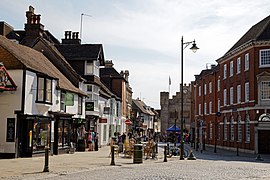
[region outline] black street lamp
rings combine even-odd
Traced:
[[[181,133],[180,135],[181,139],[180,138],[181,142],[181,147],[180,147],[181,149],[180,160],[184,160],[184,150],[183,133],[183,127],[184,129],[183,124],[184,124],[183,119],[183,53],[184,49],[192,43],[192,47],[190,48],[194,53],[199,49],[196,45],[195,40],[190,42],[185,42],[183,41],[183,37],[182,35],[181,42],[181,83],[180,87],[181,95],[181,117],[180,115],[181,121],[181,127],[180,132],[181,130],[180,134]]]

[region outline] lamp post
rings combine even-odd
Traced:
[[[183,37],[182,35],[181,42],[181,82],[180,86],[181,96],[181,117],[180,115],[181,121],[181,127],[180,132],[181,130],[180,134],[181,133],[180,135],[181,139],[180,138],[181,142],[181,149],[180,160],[184,160],[184,150],[183,133],[183,127],[184,129],[183,125],[184,121],[183,123],[183,53],[184,49],[192,43],[192,47],[190,48],[194,53],[199,49],[196,45],[195,40],[194,41],[186,42],[183,41]]]

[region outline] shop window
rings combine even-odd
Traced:
[[[231,135],[230,133],[231,137],[230,140],[233,141],[234,141],[234,119],[232,115],[231,117],[231,125],[230,123],[231,127]]]
[[[36,101],[40,103],[50,103],[51,105],[52,101],[52,79],[50,79],[43,77],[38,77],[37,82],[37,99]]]
[[[250,119],[248,114],[246,117],[245,127],[246,125],[246,142],[250,142]]]
[[[34,122],[33,131],[29,133],[32,133],[33,143],[33,153],[39,152],[40,151],[44,151],[45,146],[50,142],[49,138],[50,128],[50,123],[48,122],[42,122],[36,121]]]

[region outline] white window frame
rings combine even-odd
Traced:
[[[198,95],[201,96],[201,86],[199,86],[198,91]]]
[[[234,118],[235,117],[231,116],[230,130],[230,140],[233,141],[234,141]]]
[[[241,102],[241,85],[237,85],[237,103],[240,104]]]
[[[224,89],[223,94],[223,105],[226,106],[227,104],[227,91],[228,90]]]
[[[249,53],[246,53],[245,56],[245,71],[248,71],[249,69]]]
[[[246,116],[245,127],[246,125],[246,134],[245,132],[246,136],[246,142],[250,142],[250,118],[248,114]]]
[[[209,104],[209,113],[211,116],[212,112],[212,101],[210,101]]]
[[[211,140],[213,136],[213,124],[214,123],[210,122],[209,127],[209,139]]]
[[[212,82],[209,82],[209,94],[213,93],[212,92]]]
[[[234,64],[232,60],[230,63],[230,77],[234,76],[233,75],[233,69],[234,67],[233,66]]]
[[[241,121],[241,117],[239,114],[237,122],[238,122],[237,126],[238,124],[238,142],[242,142],[242,128]]]
[[[208,94],[207,93],[207,85],[208,84],[204,83],[204,95]]]
[[[241,73],[241,57],[238,57],[237,60],[237,74]]]
[[[224,64],[223,69],[223,79],[226,79],[227,77],[227,64]]]
[[[207,114],[207,102],[205,102],[204,105],[204,114]]]
[[[217,84],[217,90],[219,93],[220,89],[220,79],[218,79]]]
[[[199,112],[198,113],[199,115],[203,114],[201,112],[201,104],[199,104],[198,107]]]
[[[261,49],[259,52],[259,61],[260,67],[270,67],[270,49]]]
[[[245,85],[245,102],[249,102],[250,98],[250,93],[249,82],[246,82]]]
[[[224,128],[223,137],[224,141],[227,141],[228,135],[227,122],[227,118],[225,115],[224,120],[224,125],[223,130]]]
[[[230,104],[232,105],[234,102],[234,91],[233,87],[230,87]]]
[[[217,108],[218,112],[220,112],[220,99],[218,99],[218,104],[217,102],[218,107]]]
[[[260,93],[261,91],[261,100],[270,100],[270,81],[262,81],[261,84],[260,89],[261,87]]]

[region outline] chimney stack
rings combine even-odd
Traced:
[[[65,31],[64,37],[65,36],[63,40],[62,38],[62,44],[81,44],[81,40],[79,38],[79,32]]]
[[[43,36],[44,28],[44,24],[43,26],[40,22],[41,18],[41,15],[36,15],[34,12],[34,8],[31,6],[29,6],[29,10],[26,13],[27,23],[25,25],[25,45],[29,45],[37,38],[41,36]]]
[[[112,60],[106,60],[105,63],[105,68],[112,68],[114,64],[113,64]]]

